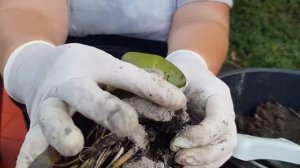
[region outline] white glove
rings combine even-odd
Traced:
[[[138,126],[138,117],[133,108],[116,97],[98,87],[99,83],[109,85],[129,91],[163,106],[174,109],[179,109],[184,107],[186,103],[186,98],[182,91],[165,81],[131,64],[119,60],[108,54],[96,48],[78,44],[67,44],[56,47],[48,43],[41,41],[34,41],[25,44],[14,51],[10,57],[5,67],[4,74],[4,79],[5,87],[10,96],[16,100],[26,105],[31,122],[30,128],[27,134],[19,155],[17,163],[17,167],[28,167],[32,161],[50,145],[51,145],[64,156],[71,156],[76,154],[82,150],[84,142],[82,133],[74,124],[71,117],[76,110],[88,118],[105,127],[120,136],[130,136]]]
[[[184,90],[186,96],[188,100],[187,107],[189,112],[194,114],[201,118],[205,119],[197,125],[191,126],[185,129],[175,137],[171,143],[171,149],[174,151],[178,151],[175,157],[176,162],[187,167],[207,167],[211,168],[219,167],[230,158],[237,143],[237,133],[234,120],[235,115],[229,87],[208,70],[206,63],[201,56],[192,51],[184,50],[180,50],[170,54],[167,59],[178,67],[184,74],[187,80],[187,84]]]

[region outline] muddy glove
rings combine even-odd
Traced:
[[[84,139],[80,130],[74,125],[71,116],[76,110],[86,117],[105,127],[120,136],[129,136],[135,129],[138,125],[138,117],[133,108],[116,97],[98,87],[98,84],[104,84],[129,91],[163,106],[175,109],[179,109],[185,106],[186,102],[186,98],[182,91],[167,82],[144,71],[131,64],[119,60],[101,50],[91,47],[79,44],[67,44],[56,47],[51,44],[41,41],[35,41],[24,44],[14,51],[10,57],[5,67],[4,74],[5,87],[9,95],[17,101],[26,105],[31,122],[30,127],[18,157],[17,167],[26,167],[42,152],[47,148],[50,143],[58,152],[65,156],[71,156],[77,154],[82,150],[84,143]]]
[[[187,82],[184,92],[188,100],[187,107],[189,112],[203,119],[200,123],[188,127],[178,134],[171,142],[171,149],[174,151],[178,151],[175,157],[176,162],[187,167],[220,167],[224,162],[230,158],[237,142],[237,133],[234,120],[235,116],[230,91],[226,84],[224,83],[208,70],[206,63],[201,56],[193,52],[185,50],[180,50],[170,54],[167,59],[178,67],[184,74],[186,76]]]

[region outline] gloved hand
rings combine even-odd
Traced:
[[[34,41],[25,44],[16,49],[11,55],[5,67],[4,74],[4,81],[6,90],[11,97],[19,102],[27,104],[26,105],[31,122],[30,127],[20,151],[17,162],[17,167],[27,167],[41,153],[47,148],[50,143],[58,152],[65,156],[71,156],[77,154],[82,150],[84,142],[82,133],[74,124],[71,118],[72,114],[77,111],[120,136],[130,136],[138,125],[138,117],[133,108],[116,97],[101,89],[97,84],[105,84],[129,91],[163,106],[174,109],[179,109],[184,107],[186,103],[186,98],[182,91],[165,81],[131,64],[121,61],[102,51],[93,47],[77,44],[67,44],[56,47],[51,44],[41,41]]]
[[[229,159],[237,143],[237,133],[234,120],[235,116],[233,104],[228,86],[224,83],[208,70],[206,63],[201,56],[192,51],[184,50],[179,50],[168,55],[167,59],[178,67],[184,74],[186,76],[187,82],[184,92],[188,100],[187,106],[188,112],[192,113],[203,119],[198,125],[194,125],[184,129],[171,141],[171,149],[174,151],[178,151],[175,157],[175,161],[180,164],[185,165],[185,167],[198,167],[212,168],[219,167]]]

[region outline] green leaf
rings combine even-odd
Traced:
[[[184,86],[186,82],[186,79],[184,75],[177,67],[167,60],[162,57],[158,55],[144,53],[136,52],[127,52],[122,56],[121,60],[131,63],[137,66],[138,67],[145,69],[159,70],[159,71],[163,72],[165,80],[180,88]]]

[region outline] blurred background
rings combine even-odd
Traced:
[[[235,0],[234,5],[231,11],[231,20],[230,49],[228,55],[228,59],[225,66],[237,69],[249,67],[269,67],[291,69],[296,70],[300,70],[300,0],[261,0],[257,1],[249,0]]]

